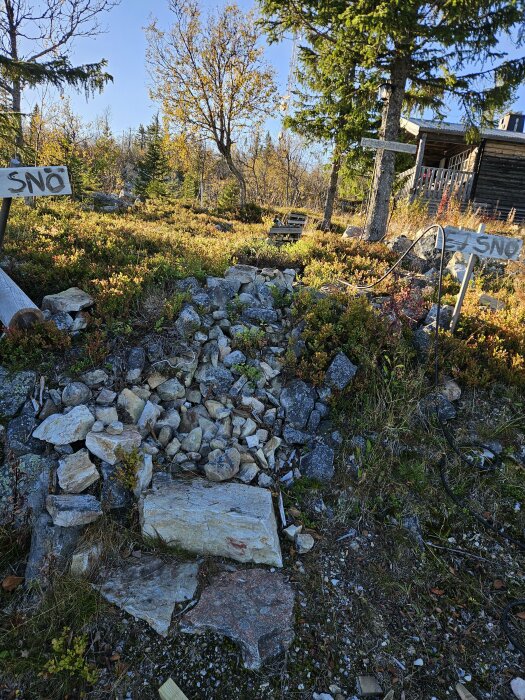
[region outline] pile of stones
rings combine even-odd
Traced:
[[[323,385],[317,388],[299,379],[284,376],[285,352],[302,353],[301,328],[293,326],[289,303],[294,290],[295,272],[238,265],[229,268],[223,278],[208,277],[204,285],[190,277],[177,284],[187,301],[165,336],[150,336],[124,354],[108,357],[105,366],[85,372],[77,381],[63,375],[54,388],[46,388],[32,371],[9,374],[1,370],[0,413],[9,420],[4,435],[6,460],[0,470],[0,520],[21,523],[29,517],[33,527],[31,550],[26,571],[26,583],[36,580],[45,587],[51,569],[68,564],[78,574],[89,570],[100,554],[98,546],[76,548],[84,527],[109,512],[124,513],[138,500],[142,532],[201,555],[220,555],[240,562],[283,566],[272,492],[304,475],[326,482],[333,477],[335,453],[343,438],[330,423],[328,401],[332,392],[346,389],[358,370],[342,352],[336,356],[327,371]],[[68,290],[43,301],[50,314],[69,314],[74,323],[90,302],[81,290]],[[281,508],[281,524],[299,552],[307,552],[314,544],[313,538],[288,522]],[[114,599],[119,583],[105,596]],[[165,631],[166,620],[154,624]]]

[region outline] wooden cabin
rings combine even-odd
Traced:
[[[454,196],[464,205],[470,203],[496,218],[506,218],[510,216],[516,221],[525,221],[525,115],[515,112],[505,114],[501,119],[498,128],[481,129],[479,143],[466,144],[466,125],[412,118],[400,120],[402,128],[418,146],[415,166],[398,176],[401,184],[400,195],[408,197],[412,200],[419,198],[429,203],[429,211],[435,212],[444,197]]]

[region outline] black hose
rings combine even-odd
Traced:
[[[445,468],[447,458],[444,454],[439,463],[439,470],[441,482],[446,493],[457,506],[467,512],[481,525],[506,541],[525,551],[525,541],[516,538],[508,534],[506,530],[478,513],[466,503],[464,499],[457,495],[449,484]],[[439,339],[443,272],[446,246],[446,235],[444,229],[440,226],[443,244],[440,259],[437,305],[434,350],[434,383],[436,395],[439,389]],[[504,609],[500,618],[500,624],[503,631],[509,640],[520,653],[525,656],[525,647],[515,637],[510,628],[510,616],[513,609],[525,605],[525,599],[520,599],[509,603]],[[440,416],[438,404],[436,400],[436,416],[442,432],[449,447],[460,459],[463,463],[472,468],[472,464],[459,449],[450,430]]]
[[[353,285],[342,280],[338,280],[348,286],[355,287],[362,290],[374,288],[393,272],[424,235],[434,228],[441,232],[442,238],[442,246],[440,258],[437,301],[436,322],[434,337],[434,386],[437,398],[439,387],[439,341],[442,293],[442,284],[446,246],[446,234],[444,228],[439,224],[431,224],[420,234],[387,272],[376,281],[367,285]],[[439,463],[439,470],[442,486],[449,497],[459,508],[467,512],[481,525],[506,541],[525,551],[525,541],[516,538],[508,534],[505,529],[481,515],[468,505],[465,500],[456,494],[448,481],[445,467],[447,459],[444,454]],[[500,622],[502,629],[511,643],[525,657],[525,647],[515,637],[510,628],[510,616],[513,609],[517,607],[525,606],[525,598],[510,602],[505,608],[501,615]],[[437,400],[435,410],[437,419],[444,437],[449,447],[459,458],[463,463],[472,469],[472,465],[456,444],[454,437],[446,424],[442,419],[439,412],[439,406]]]

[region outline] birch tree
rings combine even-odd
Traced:
[[[170,0],[169,5],[174,20],[166,32],[154,20],[147,29],[148,48],[147,58],[153,82],[152,97],[158,101],[167,117],[194,134],[212,140],[239,186],[241,208],[246,204],[246,181],[241,165],[235,156],[235,147],[243,133],[255,128],[271,114],[276,105],[276,92],[272,70],[264,61],[262,48],[259,44],[260,34],[253,12],[245,14],[235,5],[229,5],[204,17],[193,0]]]

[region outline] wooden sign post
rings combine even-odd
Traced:
[[[476,257],[506,260],[518,260],[523,244],[522,239],[495,235],[485,234],[485,224],[480,224],[478,231],[445,226],[445,251],[450,252],[461,252],[469,255],[465,272],[452,316],[450,327],[451,332],[454,333],[458,323],[461,310],[463,303],[473,271]],[[443,236],[438,232],[435,245],[436,249],[443,250]]]
[[[19,166],[18,161],[12,160],[10,168],[0,168],[0,195],[3,199],[0,215],[0,252],[1,250],[11,203],[14,197],[68,195],[72,193],[67,168],[62,166],[26,167]]]
[[[11,204],[14,197],[67,195],[72,193],[67,168],[63,166],[23,167],[19,165],[18,160],[12,160],[10,168],[0,168],[0,195],[3,199],[0,211],[0,253],[2,249]],[[6,328],[21,327],[27,327],[42,319],[42,313],[29,298],[4,271],[0,269],[0,321]]]
[[[400,142],[382,140],[367,138],[361,138],[361,146],[365,148],[376,150],[388,150],[396,152],[405,153],[414,155],[417,151],[417,146]]]

